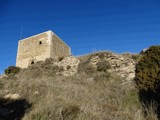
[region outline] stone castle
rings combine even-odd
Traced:
[[[17,56],[16,65],[17,67],[26,68],[32,64],[33,64],[38,61],[43,61],[47,58],[54,58],[56,59],[60,57],[71,55],[71,51],[70,47],[59,38],[55,33],[50,30],[49,31],[41,33],[37,35],[32,36],[28,38],[23,39],[19,41],[18,46]]]

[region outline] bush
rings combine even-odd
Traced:
[[[58,61],[62,61],[64,58],[65,57],[60,57],[59,56]]]
[[[135,80],[137,85],[140,90],[144,90],[148,91],[146,90],[156,91],[156,90],[158,87],[160,80],[160,46],[153,46],[151,47],[145,52],[143,57],[141,58],[139,62],[136,66],[136,75]]]
[[[67,65],[66,69],[67,68],[68,71],[71,67],[70,65]]]
[[[14,75],[18,73],[19,73],[20,69],[19,67],[11,66],[8,67],[8,68],[4,70],[5,75]]]
[[[97,52],[99,53],[94,53],[86,56],[80,59],[80,62],[78,66],[78,73],[82,72],[89,73],[93,73],[98,71],[101,72],[107,72],[107,70],[111,68],[111,67],[110,63],[106,60],[105,59],[105,58],[110,56],[112,53],[110,52]],[[98,57],[99,60],[100,58],[100,62],[96,61],[99,63],[96,63],[96,67],[97,66],[96,68],[92,63],[92,61],[95,57],[96,58]]]
[[[136,61],[137,62],[141,59],[142,55],[140,54],[133,54],[132,57],[132,59]]]
[[[63,72],[64,70],[62,66],[58,66],[54,64],[54,61],[56,60],[52,59],[47,59],[43,62],[44,61],[38,62],[37,62],[34,64],[25,69],[21,70],[20,76],[21,74],[22,78],[23,76],[27,76],[23,79],[36,78],[41,78],[43,76],[44,78],[44,76],[48,77],[52,77],[56,75],[56,73]]]
[[[95,72],[95,68],[90,64],[90,61],[91,57],[90,56],[88,57],[84,60],[81,60],[81,61],[78,66],[78,73],[85,72],[86,73],[90,73],[88,74],[93,73]]]
[[[103,60],[101,61],[96,64],[97,66],[97,71],[100,71],[103,72],[101,71],[106,72],[109,68],[110,70],[111,66],[109,62],[105,60]]]
[[[146,50],[142,57],[136,66],[136,74],[135,81],[139,90],[139,96],[141,101],[144,108],[144,112],[147,118],[151,114],[147,112],[150,108],[150,107],[154,106],[155,109],[154,112],[157,113],[158,118],[160,119],[160,100],[159,102],[160,96],[160,46],[152,46],[147,50]]]

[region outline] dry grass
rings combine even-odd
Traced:
[[[132,59],[136,62],[137,62],[141,59],[142,55],[140,54],[136,54],[126,53],[121,54],[124,56]]]
[[[32,103],[32,107],[29,112],[27,112],[23,118],[23,120],[144,120],[141,105],[138,98],[137,89],[133,87],[123,85],[122,78],[114,74],[110,74],[107,72],[94,71],[94,72],[89,74],[86,72],[80,72],[73,76],[69,77],[65,77],[60,75],[56,75],[55,71],[59,71],[60,69],[54,66],[51,61],[47,63],[41,63],[41,62],[21,71],[14,80],[10,79],[7,80],[5,79],[0,80],[0,98],[9,93],[17,93],[31,103]],[[53,67],[48,67],[51,65]]]

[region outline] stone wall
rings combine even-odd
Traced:
[[[32,64],[33,64],[38,61],[43,61],[47,58],[56,58],[69,55],[71,54],[70,52],[70,48],[55,34],[51,31],[48,31],[43,33],[24,39],[19,41],[18,47],[17,56],[16,66],[23,68],[25,68]]]
[[[70,47],[63,42],[56,34],[53,34],[52,39],[52,46],[54,47],[51,47],[51,54],[52,58],[56,58],[66,56],[71,55]]]

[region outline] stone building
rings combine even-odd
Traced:
[[[71,51],[69,46],[60,39],[55,33],[50,30],[49,31],[41,33],[37,35],[31,36],[31,37],[20,40],[18,44],[17,58],[16,62],[16,66],[23,68],[27,68],[29,65],[33,64],[38,61],[43,61],[47,58],[57,58],[66,56],[71,55]]]

